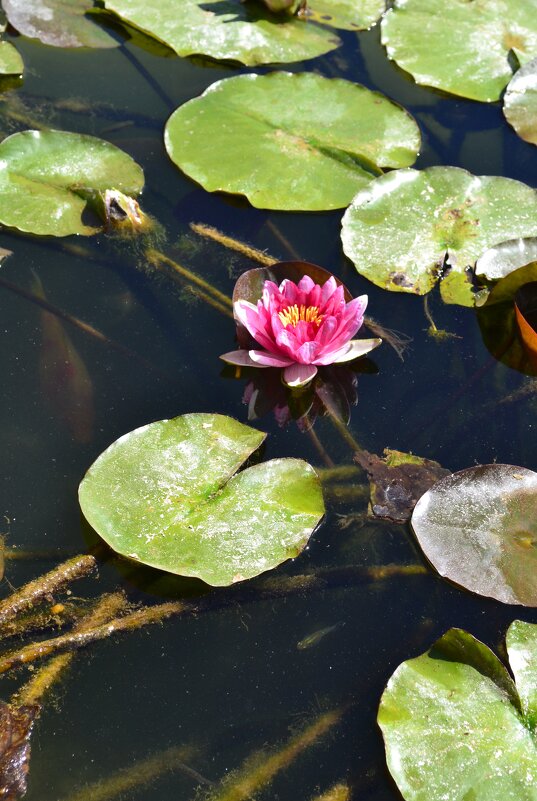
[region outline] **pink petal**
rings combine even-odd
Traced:
[[[298,291],[297,287],[293,282],[288,279],[284,279],[281,283],[279,287],[279,291],[284,298],[288,301],[291,306],[296,302]]]
[[[261,346],[270,350],[274,349],[275,345],[270,335],[270,329],[267,331],[267,323],[263,320],[259,310],[252,304],[244,300],[240,300],[234,303],[234,314],[236,318],[248,331],[251,335]]]
[[[317,369],[314,365],[308,364],[299,364],[295,363],[285,369],[283,375],[283,379],[286,384],[291,387],[300,387],[312,380],[317,373]]]
[[[314,360],[319,351],[319,347],[317,343],[309,341],[302,344],[296,353],[296,360],[302,364],[311,364]]]
[[[315,337],[315,341],[323,348],[328,344],[333,337],[337,327],[337,318],[333,316],[328,316],[322,322]]]
[[[297,287],[300,292],[309,293],[313,290],[316,285],[314,281],[308,275],[304,275],[300,280]]]
[[[265,280],[263,288],[263,292],[262,296],[263,304],[267,309],[271,297],[278,294],[279,290],[278,285],[271,281]]]
[[[249,352],[245,350],[238,350],[223,354],[218,358],[220,358],[227,363],[239,366],[252,367],[262,367],[264,366],[252,360],[249,355]]]
[[[335,277],[331,276],[324,284],[321,289],[321,301],[324,305],[333,294],[336,290],[338,286]]]
[[[293,363],[292,359],[283,355],[276,354],[261,350],[251,350],[248,352],[251,359],[256,366],[271,367],[276,367],[280,368],[289,366]]]
[[[340,363],[347,362],[360,357],[368,353],[377,347],[382,343],[382,339],[376,338],[371,339],[364,339],[352,340],[349,344],[347,351],[333,360],[333,363]]]

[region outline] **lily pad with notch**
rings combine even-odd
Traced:
[[[293,74],[282,71],[266,75],[243,75],[222,80],[213,84],[199,97],[189,101],[175,111],[165,126],[165,146],[173,162],[208,191],[220,191],[245,195],[254,207],[285,210],[323,210],[345,207],[357,192],[385,169],[408,166],[415,161],[420,145],[420,134],[416,122],[405,110],[381,94],[342,79],[330,79],[311,73]]]
[[[515,682],[504,665],[489,648],[466,631],[452,628],[425,653],[402,663],[391,677],[383,694],[378,713],[378,722],[384,737],[388,767],[405,801],[499,801],[536,801],[537,744],[535,738],[535,722],[537,718],[537,625],[515,620],[508,629],[506,640],[507,651]]]
[[[79,497],[82,510],[89,523],[115,551],[133,560],[179,575],[197,577],[214,586],[224,586],[253,577],[300,553],[325,512],[319,479],[311,466],[300,459],[288,458],[275,459],[237,471],[262,443],[267,435],[223,415],[195,413],[153,423],[126,434],[110,446],[91,467],[80,485]]]
[[[354,263],[358,272],[382,288],[421,295],[428,293],[437,282],[445,302],[469,306],[474,305],[473,268],[478,257],[486,250],[499,242],[520,237],[537,236],[537,192],[524,183],[503,177],[487,176],[478,177],[460,168],[438,166],[419,171],[412,169],[399,170],[377,178],[357,194],[343,217],[342,240],[345,253]]]
[[[537,473],[526,468],[501,464],[488,464],[475,466],[444,477],[422,496],[416,505],[411,520],[412,528],[425,555],[440,575],[477,594],[493,598],[504,603],[537,607]]]

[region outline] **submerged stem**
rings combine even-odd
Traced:
[[[232,308],[232,302],[230,298],[207,281],[195,273],[176,262],[161,252],[153,248],[146,249],[145,255],[149,263],[154,267],[158,269],[165,267],[170,268],[172,276],[180,277],[199,287],[214,298],[225,307]]]
[[[217,242],[223,246],[257,262],[264,266],[269,267],[278,261],[278,260],[270,255],[236,239],[226,235],[214,227],[201,223],[191,223],[190,227],[194,232],[203,237]]]
[[[350,797],[350,790],[347,784],[340,783],[336,785],[329,790],[316,797],[312,801],[349,801]]]

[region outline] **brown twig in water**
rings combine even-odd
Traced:
[[[296,250],[292,244],[276,225],[270,219],[266,221],[266,226],[294,260],[302,261],[300,254]]]
[[[224,306],[228,307],[232,307],[232,303],[231,298],[219,290],[207,281],[198,275],[154,248],[150,248],[145,251],[145,255],[150,265],[158,269],[165,267],[169,269],[166,274],[183,279],[199,287]]]
[[[240,253],[246,257],[264,266],[268,267],[277,262],[277,259],[264,252],[226,235],[214,227],[206,225],[202,223],[191,223],[190,228],[197,234],[203,237],[217,242],[227,248]]]
[[[347,784],[338,784],[326,792],[316,797],[312,801],[349,801],[350,797],[350,790]]]
[[[213,308],[233,320],[234,316],[232,311],[227,305],[225,306],[209,294],[199,288],[191,286],[186,286],[185,291],[189,292],[196,297],[205,302]]]
[[[324,468],[317,467],[316,470],[322,482],[340,481],[341,480],[357,478],[363,475],[363,471],[355,465],[346,464]]]
[[[327,467],[324,469],[329,469],[334,468],[335,464],[327,452],[315,431],[312,426],[306,430],[309,437],[321,458]]]
[[[194,756],[194,748],[187,746],[174,746],[140,761],[129,767],[121,770],[112,776],[81,788],[62,801],[110,801],[134,789],[141,788],[167,773],[174,772],[184,773],[199,784],[212,785],[212,783],[184,762]]]
[[[21,612],[30,608],[37,602],[41,601],[44,596],[52,594],[71,582],[88,575],[96,569],[97,564],[95,558],[90,555],[80,555],[63,563],[48,573],[27,584],[0,603],[0,626],[13,618]]]
[[[75,656],[73,653],[65,653],[57,656],[40,668],[30,680],[15,696],[14,702],[19,706],[38,704],[42,703],[43,698],[50,688],[59,678]],[[73,633],[79,633],[90,630],[107,622],[127,608],[127,602],[123,593],[112,593],[101,597],[92,611],[81,619],[73,629]]]

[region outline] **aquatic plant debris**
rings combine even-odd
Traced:
[[[234,315],[248,331],[259,347],[234,351],[223,354],[220,358],[230,364],[253,367],[274,367],[283,369],[283,380],[289,387],[300,387],[311,381],[317,374],[319,367],[351,361],[364,355],[382,343],[380,339],[352,339],[362,325],[368,296],[362,296],[345,303],[343,285],[338,285],[333,275],[322,285],[316,284],[308,275],[304,275],[297,284],[286,278],[278,285],[271,281],[265,281],[261,300],[255,305],[244,299],[237,300],[234,304]]]
[[[2,0],[2,7],[11,25],[20,33],[27,37],[38,39],[44,44],[57,47],[74,48],[82,47],[105,48],[119,47],[120,42],[97,24],[86,12],[95,6],[93,0]]]
[[[380,287],[394,291],[424,295],[439,283],[441,296],[445,302],[468,306],[475,305],[472,270],[476,261],[486,250],[506,240],[537,235],[537,192],[526,184],[509,178],[490,176],[476,176],[460,168],[437,166],[420,171],[413,169],[398,170],[375,179],[356,195],[343,217],[342,242],[345,253],[353,261],[358,272]]]
[[[394,6],[384,16],[381,25],[382,43],[386,46],[388,55],[397,65],[411,74],[417,82],[472,99],[488,102],[497,101],[512,75],[510,59],[511,52],[522,65],[537,56],[537,6],[534,0],[489,0],[473,2],[465,0],[395,0]]]
[[[123,436],[109,447],[89,469],[79,488],[79,497],[82,510],[89,523],[114,550],[133,560],[181,575],[198,577],[210,585],[224,586],[253,577],[300,553],[324,514],[324,507],[319,479],[311,466],[302,460],[290,458],[276,459],[236,472],[265,439],[264,434],[223,415],[194,413],[146,425]]]
[[[537,473],[526,468],[502,464],[490,464],[471,467],[442,478],[422,496],[416,505],[411,520],[412,528],[425,555],[440,575],[477,594],[493,598],[504,603],[536,607],[537,600]]]
[[[398,451],[385,449],[383,458],[364,450],[355,452],[354,459],[367,473],[370,485],[369,514],[373,517],[399,523],[403,523],[409,521],[418,499],[440,479],[450,474],[450,471],[442,467],[438,462]]]
[[[358,190],[387,168],[405,167],[414,163],[420,146],[420,132],[415,120],[401,107],[381,94],[346,80],[328,78],[312,73],[274,72],[268,75],[247,74],[225,79],[212,84],[202,95],[183,104],[170,116],[165,129],[165,146],[173,162],[208,191],[220,191],[245,195],[253,206],[258,208],[313,211],[340,208],[348,205]],[[210,140],[211,148],[204,146]]]
[[[488,647],[462,629],[451,629],[425,653],[400,665],[390,679],[382,697],[377,720],[384,736],[388,768],[406,801],[464,801],[471,798],[475,801],[530,801],[536,800],[537,750],[534,728],[537,717],[537,625],[515,620],[507,630],[506,647],[515,682],[502,663]]]
[[[143,171],[129,155],[107,141],[88,135],[51,130],[44,131],[28,130],[8,136],[0,145],[0,223],[24,232],[42,235],[66,236],[72,234],[90,235],[100,230],[99,225],[90,226],[82,219],[95,194],[114,188],[134,197],[141,192],[144,182]]]
[[[506,90],[503,100],[503,110],[506,119],[522,139],[537,146],[537,57],[519,69],[512,78]]]

